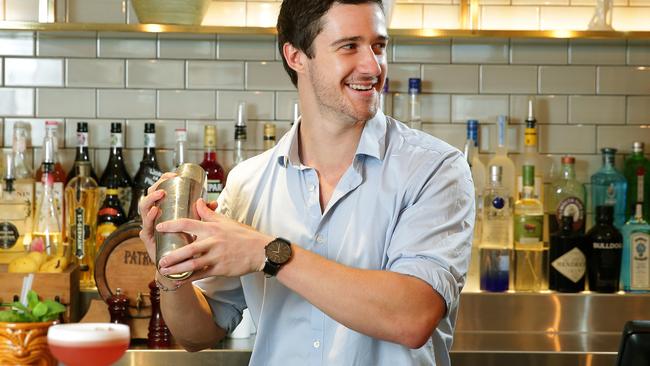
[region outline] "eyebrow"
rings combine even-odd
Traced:
[[[330,44],[331,47],[350,42],[357,42],[363,39],[362,38],[361,36],[352,36],[354,37],[349,37],[343,38],[336,40]],[[382,41],[388,41],[389,37],[386,35],[381,35],[377,37],[377,38]]]

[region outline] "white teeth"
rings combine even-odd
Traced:
[[[368,85],[352,84],[348,84],[351,89],[366,91],[372,89],[373,85]]]

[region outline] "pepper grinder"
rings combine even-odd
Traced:
[[[107,299],[108,308],[110,315],[110,322],[128,325],[128,299],[125,295],[121,293],[121,288],[117,288],[116,293]]]
[[[149,349],[163,349],[171,347],[171,335],[169,330],[164,321],[160,307],[160,291],[155,281],[151,281],[148,286],[150,290],[151,312],[151,316],[148,329],[148,337],[147,344]]]

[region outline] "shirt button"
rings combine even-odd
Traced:
[[[318,349],[320,346],[320,342],[317,340],[313,342],[313,344],[314,348]]]
[[[325,241],[324,240],[323,236],[319,234],[319,235],[316,236],[316,242],[320,244],[321,244]]]
[[[313,184],[309,184],[308,187],[307,186],[309,192],[313,192],[315,189],[315,185]]]

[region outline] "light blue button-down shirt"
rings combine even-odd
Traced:
[[[316,169],[301,164],[298,154],[298,123],[279,141],[276,147],[240,164],[231,172],[225,189],[219,198],[219,212],[269,235],[281,237],[326,258],[351,267],[374,270],[385,270],[414,276],[425,281],[444,298],[448,311],[426,344],[417,350],[394,343],[375,339],[350,329],[337,322],[273,278],[267,278],[260,272],[237,278],[214,277],[194,283],[203,290],[212,308],[215,320],[223,329],[232,330],[239,323],[243,309],[247,306],[257,327],[257,335],[250,365],[387,365],[450,365],[449,354],[460,294],[468,267],[474,217],[474,190],[468,165],[459,151],[441,140],[415,130],[379,112],[365,125],[353,162],[338,183],[326,209],[322,213],[319,201],[319,183]],[[388,288],[384,296],[392,296]]]

